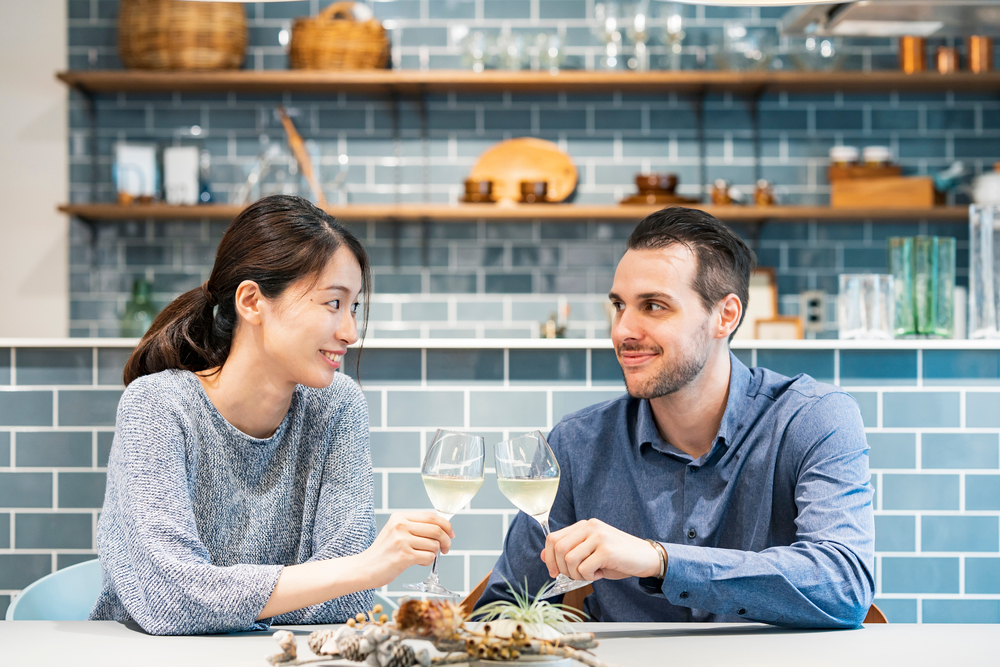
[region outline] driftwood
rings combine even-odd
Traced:
[[[477,659],[516,663],[523,656],[549,656],[573,659],[589,667],[613,667],[587,651],[598,646],[592,633],[568,633],[549,639],[538,638],[526,632],[532,628],[519,623],[511,630],[504,626],[501,637],[494,633],[489,622],[478,625],[473,629],[467,627],[457,606],[447,602],[429,602],[409,600],[397,611],[395,620],[390,623],[378,604],[370,614],[359,614],[342,627],[318,630],[309,636],[307,643],[315,658],[299,657],[296,640],[292,632],[277,631],[274,636],[282,651],[267,658],[274,667],[295,667],[338,660],[345,660],[374,667],[428,667],[469,662]],[[421,640],[433,645],[435,655],[427,648],[406,644],[403,640]]]

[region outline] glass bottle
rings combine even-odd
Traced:
[[[121,336],[127,338],[141,338],[149,328],[156,315],[156,311],[151,300],[151,283],[143,278],[139,278],[134,281],[132,295],[127,303],[121,319]]]

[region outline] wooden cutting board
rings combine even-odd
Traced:
[[[507,199],[520,200],[520,181],[548,181],[548,200],[556,202],[563,201],[574,191],[577,181],[577,171],[570,157],[561,151],[555,143],[537,138],[516,138],[499,143],[482,153],[470,173],[469,178],[479,180],[493,180],[493,196],[498,200]]]

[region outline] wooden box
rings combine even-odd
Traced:
[[[846,167],[832,165],[828,167],[828,180],[832,182],[837,180],[900,177],[902,172],[900,166],[896,165],[892,165],[884,167],[869,167],[861,165],[846,166]]]
[[[837,180],[830,183],[831,191],[830,203],[832,208],[857,208],[862,207],[882,209],[932,207],[939,201],[934,188],[933,179],[929,177],[902,178],[852,179]]]

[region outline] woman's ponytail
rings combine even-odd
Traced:
[[[277,298],[294,281],[319,273],[342,244],[349,249],[359,263],[362,273],[362,293],[370,295],[371,271],[364,247],[352,234],[326,213],[303,198],[281,195],[261,199],[240,213],[227,230],[220,243],[211,276],[204,284],[180,295],[159,314],[126,363],[122,379],[126,386],[139,377],[169,369],[178,369],[196,372],[221,367],[228,357],[238,320],[235,305],[236,290],[243,281],[254,281],[266,298]],[[363,320],[367,325],[367,308]]]
[[[139,377],[172,368],[188,370],[195,372],[221,366],[227,358],[232,336],[220,336],[215,330],[215,318],[216,304],[207,286],[207,281],[203,285],[182,294],[169,304],[156,318],[130,357],[124,369],[123,380],[126,386]]]

